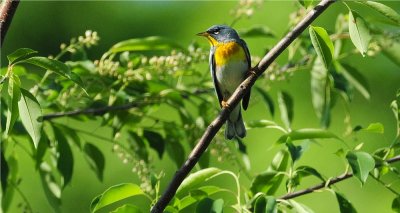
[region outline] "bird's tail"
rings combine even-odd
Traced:
[[[229,140],[233,139],[236,135],[237,136],[241,138],[245,137],[246,133],[246,131],[242,117],[240,104],[231,112],[231,113],[229,118],[227,119],[225,133],[225,138]]]

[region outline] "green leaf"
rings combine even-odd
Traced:
[[[324,65],[326,69],[329,69],[329,67],[332,62],[332,60],[334,52],[334,47],[332,41],[331,41],[329,36],[324,28],[320,27],[309,26],[309,32],[313,46],[316,51],[319,58],[321,58]]]
[[[254,120],[249,122],[248,121],[247,125],[252,128],[263,128],[274,127],[278,126],[274,121],[266,120]]]
[[[319,172],[315,169],[311,167],[307,166],[300,166],[295,170],[296,176],[296,178],[299,184],[300,184],[301,179],[308,176],[314,176],[318,178],[322,181],[326,181],[325,180]]]
[[[40,174],[41,179],[42,187],[45,193],[47,199],[50,204],[55,212],[60,212],[61,198],[61,187],[56,183],[54,175],[50,172],[52,172],[52,168],[45,162],[40,165],[39,175]]]
[[[11,75],[9,80],[8,87],[8,93],[9,99],[7,105],[7,117],[5,133],[7,135],[9,135],[13,128],[14,124],[18,117],[19,116],[18,103],[21,97],[20,86],[20,81],[17,75]]]
[[[177,191],[177,194],[179,194],[183,193],[189,189],[201,183],[202,183],[212,176],[220,172],[221,172],[221,170],[217,168],[206,168],[191,174],[184,180],[180,186]]]
[[[351,203],[341,194],[337,192],[335,192],[336,197],[339,205],[340,211],[342,213],[355,213],[357,212]]]
[[[21,97],[18,103],[18,106],[21,120],[24,127],[32,139],[33,143],[36,148],[39,142],[41,135],[42,122],[38,119],[42,117],[42,115],[41,108],[38,102],[34,96],[28,91],[24,89],[20,88],[21,93]]]
[[[279,107],[281,114],[281,119],[282,121],[285,125],[287,129],[290,129],[292,120],[293,120],[293,100],[291,96],[287,93],[283,91],[280,91],[278,94],[278,101]]]
[[[358,178],[360,181],[362,185],[363,185],[368,177],[369,172],[373,170],[375,166],[375,162],[372,156],[369,154],[365,152],[357,151],[351,151],[347,153],[346,157],[352,169],[354,176]]]
[[[17,60],[35,53],[37,53],[37,51],[27,48],[21,48],[8,55],[7,56],[9,63],[10,64],[11,64]]]
[[[267,169],[267,171],[285,172],[288,164],[289,158],[289,152],[288,152],[285,150],[280,150],[274,157],[271,163]],[[266,194],[271,195],[275,194],[275,193],[278,189],[280,185],[283,180],[284,176],[283,175],[279,175],[274,178],[274,184],[269,189],[266,193]]]
[[[39,169],[42,162],[47,149],[49,148],[49,140],[47,136],[47,135],[43,129],[42,130],[41,137],[37,147],[35,155],[35,159],[36,169]]]
[[[288,141],[285,143],[288,148],[288,150],[289,152],[293,163],[300,159],[300,158],[304,152],[308,149],[308,142],[304,142],[303,144],[297,146],[292,143],[289,141]]]
[[[199,202],[196,208],[196,213],[222,213],[223,211],[223,207],[224,203],[223,199],[219,199],[215,200],[209,198],[205,198]]]
[[[159,133],[152,131],[148,130],[144,130],[143,135],[147,140],[149,143],[150,147],[157,151],[159,158],[161,159],[165,149],[165,142],[163,137]]]
[[[69,78],[70,78],[71,74],[71,72],[68,66],[61,62],[57,60],[44,57],[33,57],[17,62],[20,63],[27,63],[43,68],[47,70],[50,70],[64,77]]]
[[[314,1],[312,0],[298,0],[298,1],[303,7],[307,8],[311,6],[312,6]]]
[[[141,137],[136,134],[135,132],[129,131],[129,136],[130,136],[132,140],[128,140],[131,142],[131,147],[132,145],[135,152],[140,158],[141,159],[147,162],[148,162],[149,158],[148,149],[145,142],[143,141]]]
[[[392,202],[392,206],[391,206],[393,211],[396,212],[400,212],[400,196],[397,196]]]
[[[153,37],[139,38],[126,40],[118,43],[113,46],[108,52],[115,53],[127,51],[135,52],[146,51],[166,51],[174,49],[184,49],[174,42],[168,39],[162,37],[152,36]]]
[[[387,58],[388,58],[394,63],[399,66],[400,66],[400,42],[387,36],[377,36],[377,40],[380,47],[381,47],[382,51]]]
[[[188,207],[193,204],[206,197],[208,197],[218,192],[226,191],[228,190],[215,186],[202,186],[204,187],[200,187],[189,192],[189,195],[182,198],[178,204],[175,205],[181,210]],[[202,195],[203,196],[198,196],[198,195]]]
[[[110,213],[142,213],[142,211],[136,206],[128,204],[126,204],[124,205],[119,207]]]
[[[366,22],[357,12],[350,10],[349,11],[349,31],[350,37],[352,42],[362,55],[364,57],[368,49],[369,42],[371,38],[371,36]]]
[[[114,203],[130,197],[138,195],[143,195],[144,193],[143,192],[138,185],[130,183],[123,183],[121,184],[115,185],[109,188],[100,195],[93,199],[91,203],[90,208],[91,212],[95,212],[100,209],[104,207]]]
[[[336,135],[327,130],[322,129],[318,129],[306,128],[304,129],[294,130],[280,137],[277,142],[278,144],[284,143],[290,139],[290,141],[302,140],[307,139],[324,139],[331,138],[340,139]]]
[[[1,186],[2,192],[5,192],[7,189],[8,185],[7,181],[8,175],[10,171],[9,167],[4,155],[4,149],[1,149],[0,152],[0,156],[1,172],[0,177],[1,175]]]
[[[238,34],[242,37],[275,37],[274,33],[268,27],[264,26],[253,26],[251,27],[246,29],[240,30],[239,29]]]
[[[105,158],[103,154],[97,147],[92,144],[88,143],[86,143],[83,149],[86,155],[85,156],[89,164],[91,169],[95,172],[99,180],[101,181],[103,180],[103,176],[105,164]]]
[[[299,213],[313,213],[313,212],[310,208],[303,204],[297,202],[293,200],[290,200],[288,201],[293,208],[294,210],[294,212]]]
[[[271,97],[266,91],[259,87],[255,87],[255,89],[262,97],[264,101],[268,107],[269,111],[270,112],[273,117],[274,115],[275,109],[273,99]]]
[[[342,64],[336,63],[335,66],[340,73],[348,80],[355,89],[361,93],[364,97],[365,98],[369,100],[370,98],[370,88],[366,79],[365,78],[358,70],[351,66],[347,64]]]
[[[2,191],[1,202],[1,208],[4,212],[8,212],[8,210],[12,203],[15,191],[15,187],[10,187],[11,183],[14,185],[17,184],[20,179],[18,175],[19,165],[18,166],[19,159],[17,159],[15,154],[12,154],[6,159],[3,152],[1,152],[2,157],[1,158],[1,165],[2,167],[5,163],[7,165],[3,170],[3,166],[1,169],[2,175],[1,173],[2,189],[6,191]],[[3,184],[5,184],[8,186],[3,186]],[[2,173],[5,172],[5,174]]]
[[[57,168],[59,172],[60,172],[63,178],[62,184],[64,189],[67,185],[68,185],[72,178],[74,161],[72,151],[68,142],[64,135],[64,134],[60,129],[56,128],[54,128],[55,139],[57,140],[57,151],[59,155],[57,159]]]
[[[313,67],[311,71],[311,94],[313,107],[319,119],[320,117],[321,126],[325,128],[329,127],[330,121],[331,97],[331,87],[330,76],[328,70],[324,67],[322,62],[320,58],[317,58],[314,63]]]
[[[279,175],[277,171],[271,171],[265,171],[257,175],[253,180],[250,187],[251,192],[254,194],[261,192],[268,194],[269,190],[274,187],[277,182],[280,175]]]
[[[396,24],[400,26],[400,16],[396,11],[389,7],[381,3],[373,1],[358,1],[361,3],[368,6],[373,9],[385,16],[389,19],[396,23]]]
[[[277,205],[276,201],[274,197],[270,196],[261,195],[255,200],[254,207],[254,213],[273,213],[277,211]]]
[[[366,128],[361,129],[362,131],[366,131],[372,133],[376,133],[383,134],[384,132],[384,128],[383,124],[379,123],[372,123]]]

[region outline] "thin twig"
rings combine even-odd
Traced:
[[[186,177],[196,164],[216,134],[225,122],[231,111],[240,101],[244,95],[248,92],[257,79],[268,67],[292,42],[330,5],[336,1],[334,0],[323,0],[312,10],[308,13],[300,23],[291,31],[273,48],[265,56],[251,71],[252,74],[247,77],[235,91],[228,101],[228,107],[222,109],[218,116],[210,124],[197,144],[194,148],[186,161],[176,173],[164,193],[153,207],[151,211],[153,213],[161,213],[175,195],[176,191]]]
[[[3,42],[11,22],[14,14],[18,6],[19,2],[19,0],[5,0],[1,3],[0,10],[0,23],[1,39],[0,46],[2,46]]]
[[[286,200],[301,196],[307,194],[311,193],[317,190],[322,189],[329,186],[337,183],[347,179],[353,176],[353,174],[349,172],[350,173],[346,172],[341,175],[328,180],[312,187],[306,189],[291,193],[285,195],[280,197],[279,199],[283,199]],[[396,162],[400,161],[400,155],[397,156],[387,160],[385,161],[390,164]],[[375,168],[382,166],[381,164],[377,164],[376,163]]]
[[[78,109],[78,110],[71,111],[65,112],[60,112],[49,114],[47,114],[43,116],[43,120],[50,120],[56,118],[74,116],[85,114],[99,115],[103,115],[108,112],[115,111],[126,110],[137,107],[141,105],[148,104],[156,103],[156,101],[143,101],[141,102],[131,102],[123,105],[113,106],[107,106],[99,108]]]

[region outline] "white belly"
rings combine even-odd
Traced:
[[[237,62],[230,62],[224,66],[220,67],[216,69],[216,77],[219,84],[219,87],[224,98],[228,99],[242,81],[244,78],[247,71],[248,65],[243,61],[239,61]]]

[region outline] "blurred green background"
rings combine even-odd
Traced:
[[[57,54],[61,43],[68,43],[70,38],[80,36],[88,29],[97,31],[101,39],[98,45],[89,50],[89,58],[95,59],[117,42],[131,38],[159,35],[170,38],[185,46],[195,40],[207,49],[209,44],[203,39],[194,35],[214,24],[230,24],[233,19],[229,12],[237,5],[236,1],[84,1],[21,1],[1,50],[1,67],[6,66],[6,55],[19,48],[26,47],[37,50],[44,56]],[[357,142],[364,142],[364,149],[368,151],[390,144],[395,134],[395,120],[389,106],[395,95],[396,90],[400,88],[400,68],[381,55],[365,59],[360,55],[349,58],[349,63],[358,68],[366,77],[371,87],[371,99],[367,101],[357,93],[351,106],[352,124],[366,126],[370,123],[381,122],[385,127],[385,134],[359,133]],[[62,212],[88,212],[91,200],[110,186],[124,182],[138,182],[137,177],[131,170],[133,165],[123,164],[116,154],[111,152],[112,146],[108,143],[88,136],[85,140],[91,141],[100,147],[106,154],[106,167],[103,182],[99,182],[84,160],[79,150],[74,149],[75,167],[72,182],[63,192],[62,205]],[[266,48],[270,47],[278,41],[286,32],[289,20],[289,14],[295,10],[296,1],[267,1],[257,10],[252,18],[240,20],[234,27],[239,29],[254,25],[266,25],[275,32],[277,38],[248,39],[247,42],[252,55],[262,56]],[[291,93],[294,98],[294,129],[304,127],[319,127],[319,122],[312,107],[310,94],[309,71],[298,71],[288,81],[271,83],[271,94],[276,101],[276,92],[282,89]],[[390,207],[394,195],[374,180],[369,181],[363,188],[356,179],[350,179],[334,186],[350,200],[359,212],[391,212]],[[334,140],[320,140],[318,144],[312,144],[297,165],[310,165],[327,177],[339,175],[345,170],[343,160],[334,154],[343,145]],[[250,173],[255,174],[264,170],[270,163],[272,157],[281,147],[271,147],[281,133],[273,130],[258,129],[249,131],[245,139],[252,167]],[[23,179],[21,187],[35,212],[53,212],[46,199],[40,182],[39,173],[34,169],[34,165],[26,154],[17,148],[20,175]],[[334,194],[324,191],[300,197],[296,200],[304,203],[316,212],[339,212]],[[280,123],[279,114],[272,118],[258,95],[253,94],[249,109],[244,114],[245,121],[260,119],[272,119]],[[340,12],[346,12],[344,5],[336,2],[314,24],[333,32],[336,15]],[[155,171],[164,170],[166,174],[162,183],[163,190],[177,168],[165,154],[162,162],[155,157]],[[331,130],[340,136],[344,131],[344,106],[337,104],[333,111]],[[105,127],[99,127],[99,122],[89,122],[82,127],[91,133],[111,137],[111,131]],[[212,165],[237,172],[230,162],[218,162],[213,155]],[[23,199],[15,193],[13,206],[9,212],[20,212],[18,205]],[[312,178],[305,180],[300,189],[315,184],[319,181]],[[215,181],[223,186],[232,187],[234,182],[226,181],[223,177]],[[400,13],[400,3],[393,1],[385,3]],[[242,174],[241,182],[245,188],[249,187],[250,181]],[[373,13],[370,9],[360,8],[361,14]],[[287,56],[285,52],[277,61],[284,63]],[[136,197],[133,202],[140,203],[149,201]],[[350,137],[347,141],[352,146],[357,144]],[[207,61],[204,61],[204,72],[208,72]],[[63,119],[63,121],[74,125],[73,120]],[[229,200],[229,195],[219,194]],[[277,194],[284,194],[283,187]],[[391,182],[395,177],[387,177]]]

